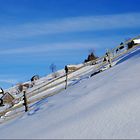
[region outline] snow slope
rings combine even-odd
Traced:
[[[67,138],[101,138],[105,138],[109,139],[114,138],[136,138],[140,138],[140,120],[139,122],[140,114],[140,87],[139,85],[140,81],[139,77],[140,63],[140,50],[138,47],[137,51],[122,59],[118,62],[116,66],[97,75],[88,79],[79,81],[79,83],[75,84],[59,94],[49,98],[41,101],[36,104],[34,111],[29,112],[18,118],[12,121],[7,123],[0,126],[0,139],[9,138],[23,138],[21,139],[30,138]]]

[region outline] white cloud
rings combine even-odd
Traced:
[[[82,49],[95,48],[95,49],[100,47],[99,44],[98,44],[94,42],[87,42],[89,43],[85,42],[69,42],[65,43],[61,43],[45,44],[33,46],[24,47],[9,49],[4,49],[6,50],[2,49],[2,51],[0,48],[0,54],[3,55],[18,54],[36,54],[41,53],[54,52],[59,50],[59,51],[67,49],[67,50],[74,49]]]
[[[4,83],[13,84],[17,83],[19,79],[17,76],[18,75],[9,75],[5,74],[7,75],[0,75],[0,83]]]
[[[7,76],[5,77],[4,77],[0,79],[0,83],[15,84],[18,82],[18,79],[12,78],[8,78]]]
[[[2,83],[6,83],[13,84],[17,83],[17,80],[15,79],[0,79],[1,84]]]
[[[15,26],[9,27],[1,27],[0,30],[1,34],[0,37],[3,38],[9,39],[14,38],[21,38],[37,36],[42,35],[53,34],[64,33],[73,32],[90,31],[94,31],[110,29],[129,28],[131,28],[140,27],[140,13],[128,13],[126,14],[106,15],[99,16],[79,17],[74,17],[68,18],[52,21],[48,21],[41,23],[28,23],[14,27]]]
[[[95,49],[95,51],[98,50],[102,49],[113,48],[120,44],[121,40],[125,39],[125,36],[123,35],[118,35],[120,36],[103,37],[98,38],[98,37],[92,40],[88,41],[89,40],[85,41],[83,40],[75,42],[62,42],[56,43],[58,42],[52,43],[39,44],[29,46],[29,45],[25,47],[12,47],[8,49],[0,48],[0,55],[6,55],[27,54],[31,55],[36,54],[41,54],[45,53],[47,54],[51,54],[55,52],[61,52],[63,49],[63,51],[76,50],[83,50],[83,49],[88,51],[90,49]],[[134,35],[130,35],[129,33],[129,36],[134,37]]]
[[[8,49],[4,48],[0,48],[0,55],[12,55],[21,54],[19,55],[25,54],[23,55],[27,54],[32,56],[34,54],[40,54],[38,55],[45,53],[45,54],[49,54],[58,53],[62,51],[66,51],[69,52],[70,50],[74,50],[76,51],[81,50],[85,50],[94,49],[96,51],[103,50],[116,47],[127,38],[127,35],[114,35],[116,36],[112,36],[108,37],[109,36],[103,37],[105,36],[98,38],[94,38],[91,40],[83,40],[75,42],[62,42],[48,43],[42,44],[38,43],[35,45],[24,45],[27,47],[12,47]],[[135,36],[133,34],[129,34],[129,37],[132,38]],[[23,44],[22,46],[24,46]]]

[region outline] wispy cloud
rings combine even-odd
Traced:
[[[0,84],[5,83],[10,84],[14,84],[18,82],[19,81],[19,77],[18,79],[16,75],[0,75]]]
[[[65,50],[80,49],[96,48],[94,49],[99,48],[100,48],[100,45],[94,42],[69,42],[65,43],[63,42],[61,43],[56,43],[46,44],[38,45],[34,46],[22,47],[7,49],[0,49],[0,53],[1,55],[20,54],[32,54],[47,53],[52,52],[50,51],[54,52],[59,50],[59,51],[63,50],[67,49]]]
[[[2,38],[11,39],[30,37],[42,35],[55,34],[73,32],[92,31],[104,30],[111,29],[131,28],[140,27],[140,13],[129,13],[125,14],[107,15],[102,16],[98,16],[78,17],[74,17],[57,20],[52,21],[48,21],[36,23],[28,23],[16,26],[17,27],[12,26],[8,27],[1,27],[0,30],[0,37]]]
[[[3,83],[14,84],[18,82],[18,80],[14,79],[0,79],[0,83]]]
[[[98,37],[94,39],[90,40],[81,40],[74,42],[73,41],[65,42],[61,41],[63,42],[48,43],[42,44],[38,43],[35,45],[26,45],[23,47],[12,47],[7,49],[5,48],[0,48],[0,54],[1,56],[6,55],[14,55],[18,54],[21,55],[26,54],[30,55],[37,54],[52,54],[56,52],[58,53],[62,51],[66,51],[69,52],[71,50],[88,50],[93,49],[97,51],[101,50],[102,49],[113,48],[120,44],[120,41],[124,41],[122,40],[125,39],[125,35],[114,35],[116,36],[107,37],[109,36],[105,37],[104,36],[99,38]],[[133,35],[129,34],[129,37],[134,37]]]

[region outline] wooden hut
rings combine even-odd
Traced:
[[[15,99],[10,93],[6,92],[1,98],[3,100],[3,104],[8,104],[12,106],[14,105],[14,101]]]

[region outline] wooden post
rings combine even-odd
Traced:
[[[65,68],[66,78],[65,83],[66,81],[65,88],[66,89],[67,89],[67,85],[68,77],[68,67],[66,65]]]
[[[112,66],[112,61],[111,56],[111,52],[109,52],[109,59],[110,69]]]
[[[66,80],[65,89],[67,89],[67,84],[68,78],[68,74],[66,72]]]
[[[106,53],[108,58],[108,62],[111,69],[112,66],[112,62],[111,57],[111,53],[108,49],[107,52],[108,53]]]
[[[28,110],[27,98],[26,95],[26,91],[23,91],[23,97],[24,103],[23,104],[25,107],[25,112],[28,112],[29,108]]]

